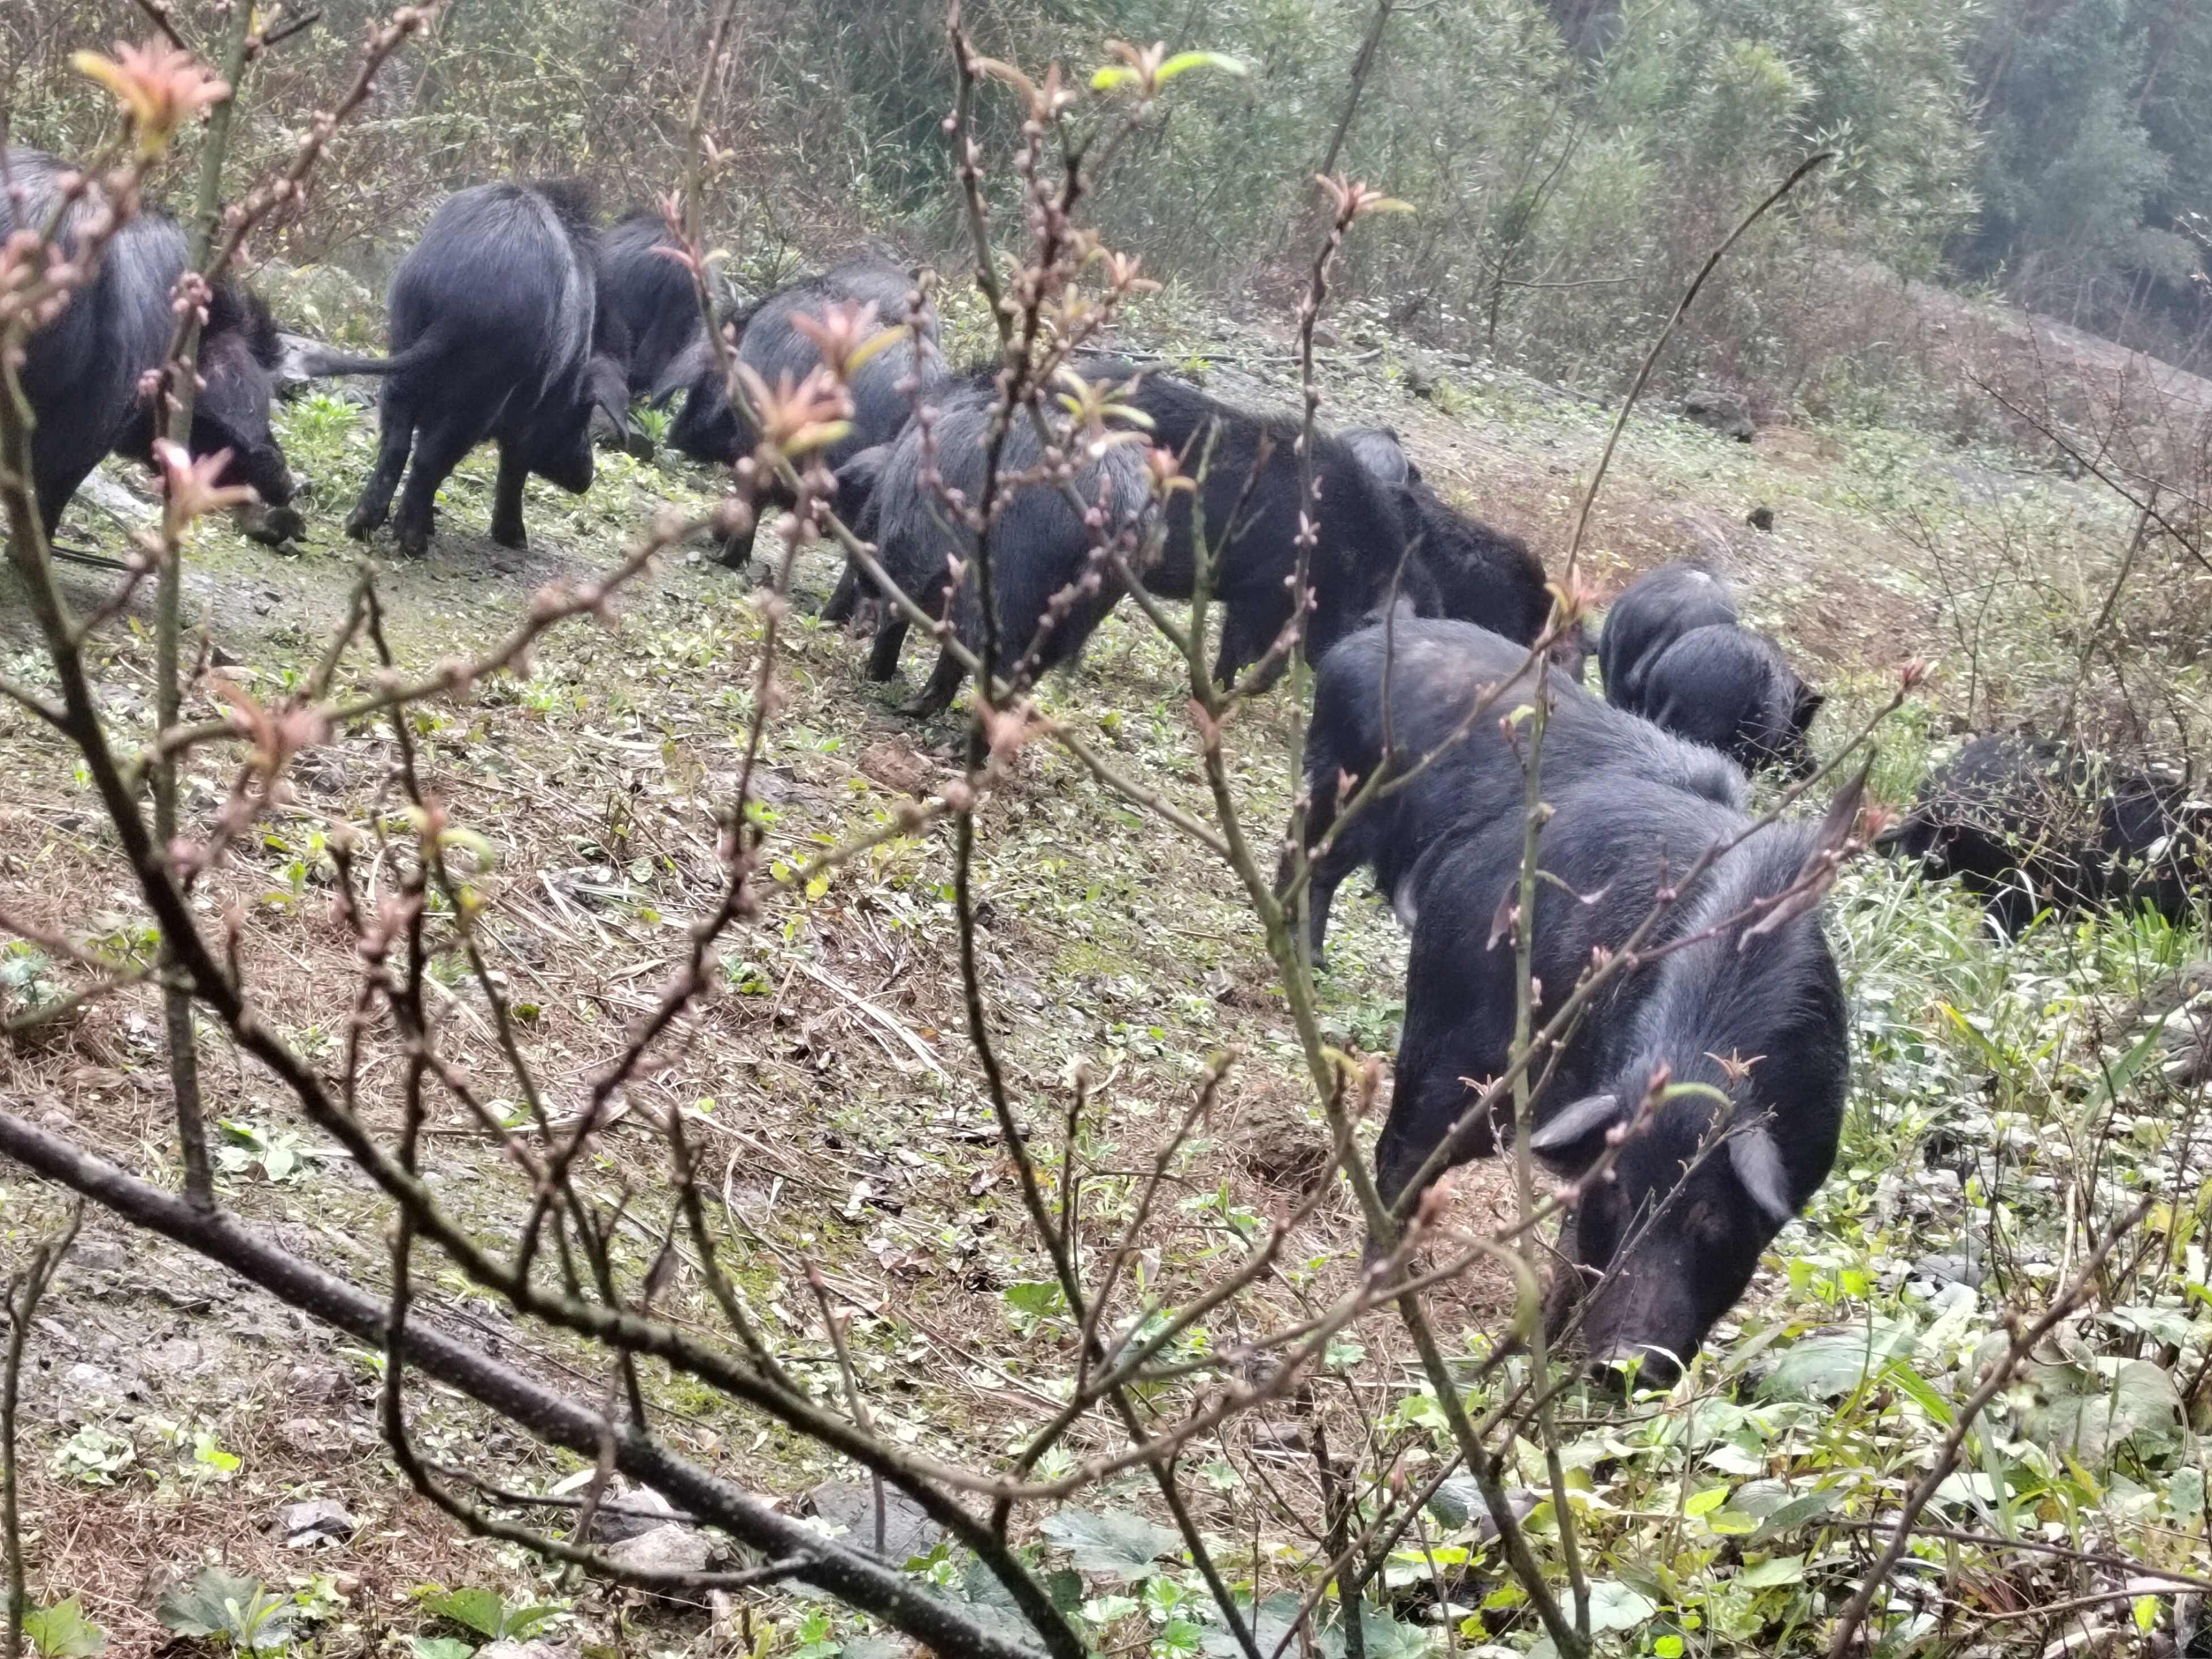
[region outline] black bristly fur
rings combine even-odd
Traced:
[[[1000,672],[1009,670],[1035,649],[1040,673],[1070,661],[1126,590],[1110,568],[1093,559],[1094,536],[1056,485],[1030,482],[1002,501],[992,523],[993,574],[1000,635]],[[970,649],[981,650],[983,637],[972,532],[951,525],[937,495],[923,484],[922,428],[915,424],[889,449],[868,503],[884,568],[902,590],[933,615],[943,615],[947,603],[948,562],[956,556],[968,564],[952,609],[955,633]],[[993,378],[985,374],[952,384],[929,398],[939,475],[973,505],[982,501],[988,428],[999,396]],[[1110,447],[1078,470],[1074,486],[1086,503],[1108,505],[1109,531],[1139,539],[1154,513],[1142,447],[1128,443]],[[1018,415],[1009,428],[999,465],[1002,481],[1036,467],[1042,457],[1035,429],[1026,416]],[[875,680],[891,678],[908,624],[902,614],[887,605],[878,626],[867,672]],[[966,674],[947,651],[909,713],[933,714],[948,703]],[[1055,596],[1072,589],[1066,608],[1038,643]]]
[[[2199,920],[2212,879],[2212,811],[2196,803],[2183,780],[2116,768],[2053,739],[1991,733],[1976,738],[1923,783],[1911,813],[1877,840],[1881,850],[1919,859],[1931,878],[1953,876],[1981,898],[1994,925],[2008,936],[2019,933],[2042,911],[2146,904],[2178,926]]]
[[[521,493],[531,472],[575,494],[588,490],[594,473],[590,428],[595,409],[620,426],[626,420],[623,372],[618,362],[595,353],[598,247],[587,193],[568,180],[532,185],[499,183],[471,187],[447,198],[395,276],[389,297],[389,358],[324,358],[315,372],[383,374],[379,459],[347,523],[348,534],[362,538],[382,524],[404,471],[396,530],[402,550],[419,555],[428,547],[437,490],[469,450],[488,439],[499,444],[500,460],[491,534],[501,545],[526,545]]]
[[[1389,665],[1389,735],[1402,771],[1446,742],[1488,687],[1508,686],[1461,741],[1404,787],[1368,803],[1318,860],[1311,878],[1310,937],[1316,958],[1322,954],[1333,892],[1347,875],[1366,865],[1396,903],[1403,881],[1431,842],[1469,813],[1521,793],[1521,761],[1498,723],[1529,696],[1526,647],[1468,623],[1401,618],[1389,627],[1370,625],[1340,644],[1319,664],[1306,759],[1307,845],[1316,846],[1336,822],[1341,775],[1351,775],[1352,793],[1384,760],[1383,689]],[[1744,803],[1745,779],[1727,758],[1678,739],[1589,696],[1562,671],[1547,674],[1553,703],[1543,763],[1546,778],[1558,783],[1606,770],[1633,775],[1733,807]]]
[[[1639,1360],[1644,1383],[1664,1386],[1746,1288],[1766,1244],[1826,1178],[1837,1148],[1848,1079],[1848,1009],[1817,910],[1752,938],[1748,919],[1695,939],[1793,885],[1818,837],[1818,825],[1792,823],[1764,830],[1727,854],[1666,910],[1647,946],[1697,939],[1674,952],[1625,971],[1594,1000],[1534,1103],[1536,1130],[1574,1103],[1610,1095],[1616,1109],[1544,1157],[1564,1176],[1579,1176],[1601,1154],[1607,1128],[1628,1121],[1662,1065],[1674,1083],[1703,1085],[1728,1097],[1728,1109],[1703,1091],[1667,1099],[1648,1126],[1626,1140],[1610,1177],[1593,1184],[1577,1210],[1572,1255],[1583,1273],[1609,1275],[1585,1312],[1583,1340],[1594,1358]],[[1467,1080],[1498,1078],[1510,1064],[1516,1002],[1513,939],[1492,937],[1520,879],[1523,827],[1518,790],[1432,845],[1410,878],[1418,913],[1408,966],[1407,1011],[1391,1113],[1376,1149],[1378,1183],[1393,1198],[1475,1097]],[[1532,953],[1538,1027],[1565,1001],[1600,949],[1615,950],[1708,848],[1742,833],[1749,820],[1729,806],[1631,775],[1601,772],[1543,792],[1556,811],[1540,834],[1537,893]],[[1747,1179],[1740,1152],[1762,1150],[1771,1152],[1773,1185]],[[1483,1122],[1457,1150],[1460,1159],[1494,1151],[1496,1129]]]
[[[143,378],[163,362],[174,326],[171,295],[187,263],[187,243],[176,222],[149,207],[124,226],[110,243],[97,278],[29,340],[21,380],[36,422],[33,440],[33,487],[43,521],[50,534],[82,482],[109,452],[151,464],[155,413],[139,392]],[[295,485],[270,423],[270,371],[280,355],[273,320],[259,298],[238,284],[224,283],[214,289],[201,338],[198,391],[189,447],[196,458],[230,451],[222,483],[252,485],[264,502],[280,508],[290,501]],[[21,227],[43,228],[58,198],[62,165],[44,153],[17,147],[8,151],[7,179],[21,199]],[[74,246],[83,212],[81,205],[66,215],[58,236],[64,252]],[[15,205],[0,192],[0,239],[18,227]]]

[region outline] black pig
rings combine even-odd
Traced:
[[[1400,510],[1411,550],[1398,585],[1418,617],[1471,623],[1524,645],[1534,643],[1549,620],[1553,603],[1541,562],[1524,540],[1461,512],[1429,485],[1390,428],[1347,429],[1339,436],[1378,482],[1400,493]],[[1553,663],[1579,681],[1591,646],[1585,631],[1579,629],[1552,647]]]
[[[1030,655],[1038,673],[1070,661],[1125,590],[1109,566],[1093,557],[1094,534],[1057,486],[1034,481],[1022,485],[997,510],[991,538],[994,586],[1001,636],[997,671],[1004,674]],[[887,574],[932,615],[943,616],[949,601],[957,637],[979,653],[984,642],[973,532],[951,519],[941,497],[924,485],[923,428],[917,422],[891,447],[871,498],[880,557]],[[998,394],[992,379],[979,375],[930,398],[936,468],[944,483],[975,505],[983,498],[987,431]],[[1132,560],[1154,513],[1143,446],[1124,443],[1108,447],[1078,470],[1073,486]],[[866,671],[872,680],[887,680],[895,673],[908,619],[895,607],[885,605]],[[921,694],[906,711],[926,717],[945,708],[965,677],[965,669],[945,650]],[[1036,430],[1025,417],[1012,422],[1000,460],[1002,477],[1037,468],[1042,459]],[[949,592],[951,559],[967,562],[956,596]]]
[[[894,446],[884,443],[864,449],[846,460],[836,471],[836,488],[831,505],[840,520],[864,541],[873,542],[878,538],[880,516],[876,493]],[[821,612],[823,620],[842,624],[853,619],[863,595],[873,591],[857,567],[848,561],[838,584]]]
[[[1542,563],[1523,539],[1460,512],[1424,483],[1409,486],[1409,533],[1415,537],[1415,558],[1425,568],[1437,596],[1437,616],[1482,627],[1523,646],[1534,644],[1551,617],[1552,599]],[[1553,664],[1579,682],[1590,645],[1585,632],[1580,629],[1555,642],[1550,653]]]
[[[1408,927],[1416,915],[1406,878],[1431,842],[1466,816],[1521,798],[1522,759],[1499,723],[1532,695],[1526,647],[1468,623],[1399,619],[1363,629],[1339,645],[1319,664],[1306,757],[1307,847],[1316,848],[1335,823],[1340,808],[1386,762],[1394,774],[1411,771],[1432,752],[1438,756],[1408,782],[1369,800],[1316,860],[1308,900],[1312,952],[1322,956],[1333,892],[1347,875],[1366,865]],[[1729,760],[1599,702],[1555,668],[1546,676],[1552,703],[1540,769],[1547,789],[1601,774],[1635,775],[1735,810],[1745,801],[1744,776]],[[1476,702],[1500,684],[1506,687],[1460,736]]]
[[[524,483],[532,472],[574,494],[588,490],[594,473],[590,428],[594,412],[626,428],[628,397],[621,363],[594,348],[598,250],[589,204],[570,185],[498,183],[465,189],[447,198],[396,273],[388,299],[390,356],[378,360],[319,353],[307,367],[315,374],[368,374],[384,375],[379,458],[345,526],[349,535],[362,538],[383,524],[404,471],[396,532],[401,550],[414,556],[428,550],[437,490],[467,453],[487,438],[497,441],[500,456],[490,535],[502,546],[526,546],[522,507]]]
[[[868,359],[849,385],[854,404],[851,431],[818,458],[834,471],[865,448],[890,442],[906,427],[915,397],[948,377],[938,343],[938,319],[929,307],[911,320],[907,315],[912,282],[905,271],[881,259],[863,256],[785,286],[732,319],[738,357],[772,388],[787,378],[796,383],[821,363],[817,344],[797,326],[797,319],[819,317],[835,306],[874,306],[884,327],[909,324],[908,337]],[[684,366],[688,389],[684,407],[670,428],[670,443],[700,461],[729,465],[752,453],[758,441],[729,401],[718,357],[702,339],[695,344]],[[725,545],[723,562],[739,568],[750,559],[754,532],[750,526]],[[789,507],[788,495],[772,485],[763,491],[763,502]]]
[[[171,293],[187,264],[188,244],[175,222],[148,208],[127,222],[108,244],[96,277],[29,340],[21,378],[36,422],[32,441],[33,488],[46,529],[51,533],[78,487],[106,453],[152,463],[155,413],[141,392],[142,379],[163,362],[175,325]],[[265,508],[259,532],[276,540],[298,533],[301,523],[289,507],[294,484],[270,422],[270,374],[282,355],[274,325],[259,297],[235,284],[214,289],[202,331],[198,366],[204,386],[197,393],[189,447],[196,458],[230,452],[221,483],[253,487]],[[17,228],[44,229],[61,198],[62,165],[44,153],[17,147],[7,151],[7,192],[0,195],[0,240]],[[74,252],[87,215],[81,202],[65,213],[57,239],[64,255]]]
[[[1577,1206],[1571,1273],[1600,1280],[1583,1325],[1587,1351],[1601,1369],[1634,1361],[1644,1386],[1667,1386],[1748,1284],[1763,1249],[1826,1179],[1837,1148],[1848,1074],[1847,1003],[1816,910],[1797,914],[1766,933],[1754,930],[1757,903],[1791,887],[1816,846],[1818,825],[1782,823],[1755,834],[1723,857],[1662,913],[1645,947],[1680,947],[1621,972],[1565,1041],[1534,1102],[1530,1150],[1565,1178],[1583,1175],[1605,1151],[1608,1133],[1630,1122],[1662,1066],[1674,1085],[1703,1085],[1663,1100]],[[1510,1064],[1516,1005],[1514,945],[1497,923],[1519,883],[1524,828],[1517,790],[1434,843],[1410,877],[1418,913],[1409,958],[1407,1009],[1391,1112],[1376,1150],[1378,1186],[1395,1200],[1476,1099],[1474,1083],[1502,1076]],[[1542,793],[1556,811],[1541,831],[1532,951],[1538,1025],[1560,1007],[1597,952],[1616,951],[1706,849],[1744,833],[1751,821],[1728,805],[1625,773],[1598,771]],[[1450,1161],[1490,1154],[1498,1140],[1496,1125],[1476,1118],[1458,1134]],[[1554,1320],[1571,1304],[1555,1297]]]
[[[1204,536],[1213,567],[1212,592],[1224,613],[1213,673],[1223,684],[1268,653],[1291,617],[1303,479],[1298,421],[1235,410],[1171,375],[1144,374],[1127,398],[1152,422],[1152,442],[1180,456],[1186,476],[1203,480],[1198,491],[1176,491],[1167,507],[1165,542],[1159,561],[1142,575],[1148,590],[1164,597],[1188,600],[1195,590],[1197,513],[1202,509]],[[1345,442],[1317,432],[1313,459],[1317,537],[1307,565],[1314,605],[1307,623],[1304,650],[1312,661],[1359,626],[1385,599],[1405,547],[1405,528],[1396,492],[1380,483]],[[1127,380],[1134,371],[1111,362],[1085,366],[1085,374]]]
[[[2171,921],[2185,925],[2195,916],[2207,890],[2212,811],[2175,779],[2120,771],[2070,745],[2027,736],[1985,735],[1975,738],[1923,782],[1910,815],[1876,840],[1881,850],[1920,860],[1930,877],[1955,876],[1983,899],[1992,922],[2008,936],[2018,934],[2042,911],[2147,904]]]
[[[1643,675],[1640,712],[1663,728],[1695,743],[1725,752],[1747,770],[1776,765],[1799,777],[1809,775],[1814,766],[1807,737],[1809,724],[1825,701],[1824,695],[1808,687],[1770,641],[1731,623],[1695,628],[1680,635],[1650,662]]]
[[[1421,470],[1411,460],[1395,428],[1381,427],[1350,428],[1339,432],[1338,438],[1380,483],[1393,488],[1402,488],[1422,480]]]
[[[1664,565],[1637,579],[1616,599],[1607,612],[1598,651],[1606,699],[1616,706],[1645,713],[1644,679],[1666,647],[1692,629],[1737,622],[1738,611],[1733,591],[1723,578],[1705,566],[1686,562]]]
[[[599,240],[599,296],[602,318],[612,319],[622,349],[608,353],[624,363],[629,398],[658,400],[680,389],[675,374],[703,335],[703,324],[691,273],[666,252],[677,246],[659,213],[647,210],[629,216],[611,228]]]

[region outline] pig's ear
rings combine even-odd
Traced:
[[[1826,700],[1826,694],[1801,684],[1796,692],[1792,712],[1792,721],[1795,731],[1802,734],[1805,732]]]
[[[1624,1113],[1619,1096],[1602,1092],[1574,1101],[1545,1121],[1531,1135],[1528,1144],[1531,1151],[1549,1157],[1565,1153],[1587,1139],[1605,1132],[1623,1120]]]
[[[1762,1127],[1735,1133],[1728,1139],[1728,1152],[1736,1176],[1753,1202],[1778,1227],[1787,1223],[1796,1211],[1789,1190],[1788,1176],[1771,1133]]]

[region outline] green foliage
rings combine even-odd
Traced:
[[[54,1453],[54,1467],[64,1474],[88,1485],[108,1486],[115,1484],[115,1476],[136,1461],[136,1450],[131,1440],[93,1424],[82,1425]]]
[[[2203,7],[2163,0],[1998,0],[1990,7],[1972,57],[1989,127],[1979,180],[1986,212],[1963,251],[1972,270],[2002,275],[2026,303],[2110,328],[2131,343],[2189,351],[2203,319],[2206,233],[2212,228],[2212,144],[2201,113],[2212,87],[2212,17]]]
[[[46,953],[23,939],[10,939],[0,951],[0,1013],[16,1018],[60,1002],[66,991],[53,974],[54,963]]]
[[[1131,1513],[1097,1513],[1070,1506],[1047,1518],[1041,1528],[1046,1537],[1069,1553],[1077,1570],[1121,1583],[1146,1578],[1156,1571],[1155,1563],[1159,1557],[1180,1552],[1182,1541],[1178,1533]]]
[[[71,1595],[49,1607],[27,1608],[23,1618],[23,1633],[40,1659],[97,1659],[106,1651],[106,1640],[100,1628],[83,1615],[78,1597]]]
[[[417,1591],[426,1611],[490,1641],[510,1640],[520,1642],[530,1640],[565,1610],[558,1606],[510,1604],[495,1589],[465,1587],[453,1591],[432,1584]]]
[[[303,1149],[297,1134],[289,1130],[269,1130],[251,1123],[227,1118],[218,1121],[220,1139],[215,1152],[218,1168],[227,1174],[238,1175],[256,1168],[270,1182],[283,1182],[301,1177],[306,1171],[307,1159],[315,1155]]]
[[[282,1652],[293,1641],[299,1609],[290,1598],[266,1589],[258,1578],[234,1576],[216,1566],[206,1566],[189,1586],[173,1587],[162,1596],[156,1610],[159,1621],[179,1636],[216,1639],[240,1654]]]
[[[1838,349],[1812,278],[1824,256],[1874,257],[1923,274],[1972,217],[1977,143],[1966,60],[1975,12],[1902,0],[1656,0],[1626,9],[1602,56],[1576,51],[1542,0],[1474,0],[1395,9],[1334,165],[1411,204],[1412,215],[1364,232],[1346,256],[1350,296],[1371,295],[1376,316],[1593,389],[1624,373],[1723,224],[1815,147],[1839,158],[1741,252],[1664,370],[1794,385],[1820,374]],[[270,276],[284,312],[323,333],[376,329],[369,294],[445,189],[486,177],[576,174],[599,181],[613,211],[676,181],[706,14],[672,0],[617,9],[486,0],[447,15],[421,57],[404,59],[370,118],[331,159],[282,251],[297,263]],[[1059,60],[1110,110],[1135,74],[1103,41],[1164,42],[1162,107],[1085,205],[1108,239],[1143,254],[1148,273],[1204,290],[1269,285],[1306,258],[1316,170],[1346,111],[1346,70],[1367,34],[1370,8],[1304,0],[1228,0],[1195,13],[1181,0],[1012,1],[969,12],[978,49],[1035,71]],[[756,295],[864,234],[889,233],[949,270],[967,259],[949,192],[943,131],[947,49],[938,0],[796,9],[740,0],[732,20],[745,70],[710,88],[708,127],[732,162],[712,179],[708,222],[731,296]],[[367,0],[346,0],[327,28],[289,43],[288,71],[241,135],[249,168],[269,161],[339,70]],[[15,130],[65,151],[90,143],[93,106],[57,58],[33,62]],[[54,39],[108,40],[131,19],[125,0],[73,0]],[[985,153],[1005,154],[1024,113],[1017,94],[988,87],[975,112]],[[313,459],[362,439],[327,405],[290,421]],[[985,341],[988,316],[950,283],[945,327],[957,358]],[[994,168],[984,184],[1007,226],[1018,180]],[[349,301],[343,266],[364,278]]]

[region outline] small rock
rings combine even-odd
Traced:
[[[178,1338],[155,1345],[144,1352],[142,1361],[143,1369],[150,1376],[175,1379],[189,1377],[204,1368],[208,1361],[204,1344],[191,1339]]]
[[[318,1498],[291,1504],[280,1510],[276,1530],[288,1549],[301,1549],[324,1542],[344,1542],[357,1530],[358,1522],[337,1499]]]
[[[1987,1278],[1986,1266],[1969,1255],[1938,1255],[1922,1257],[1912,1264],[1909,1276],[1939,1285],[1961,1285],[1972,1289],[1978,1289]]]
[[[1271,1185],[1303,1188],[1328,1165],[1329,1149],[1327,1135],[1300,1109],[1287,1103],[1261,1101],[1247,1114],[1238,1131],[1237,1150],[1239,1160],[1247,1170]]]
[[[318,1454],[337,1449],[341,1438],[339,1432],[331,1425],[317,1418],[302,1415],[283,1419],[277,1425],[277,1437],[291,1450],[302,1454]]]
[[[707,1534],[695,1528],[672,1523],[659,1524],[612,1546],[606,1553],[610,1559],[633,1571],[667,1573],[694,1573],[707,1571],[713,1554],[712,1543]]]
[[[680,1511],[659,1492],[649,1487],[640,1487],[618,1493],[611,1493],[595,1516],[592,1533],[595,1539],[609,1544],[626,1542],[673,1522],[688,1522],[692,1518]]]
[[[1680,409],[1682,418],[1744,443],[1751,441],[1757,429],[1742,399],[1732,393],[1712,388],[1699,388],[1688,393],[1683,399]]]
[[[1771,532],[1774,526],[1775,516],[1772,507],[1764,505],[1757,505],[1751,508],[1747,515],[1746,521],[1750,526],[1763,532]]]
[[[869,745],[860,757],[859,769],[864,775],[885,787],[902,793],[918,794],[924,793],[933,774],[930,764],[900,739],[886,739]]]
[[[88,502],[128,528],[145,527],[161,521],[161,510],[132,493],[128,487],[106,472],[95,471],[80,486],[75,500]]]
[[[91,1364],[81,1362],[70,1365],[55,1382],[57,1414],[64,1422],[82,1422],[112,1414],[125,1404],[133,1389],[117,1372]]]
[[[339,1403],[349,1398],[353,1390],[345,1372],[336,1365],[297,1364],[289,1368],[286,1379],[288,1392],[298,1401],[317,1403]]]
[[[854,1547],[875,1553],[875,1517],[874,1489],[871,1482],[834,1480],[822,1483],[805,1495],[805,1503],[811,1514],[846,1529],[842,1541]],[[895,1489],[885,1488],[883,1559],[899,1564],[929,1553],[946,1534],[915,1502]]]
[[[129,1267],[129,1253],[119,1242],[109,1239],[95,1238],[82,1240],[76,1245],[69,1258],[70,1264],[81,1269],[95,1272],[120,1273]]]

